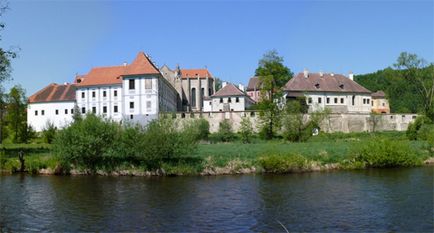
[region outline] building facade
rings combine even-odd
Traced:
[[[177,107],[178,111],[203,111],[203,100],[209,97],[215,93],[215,81],[211,73],[206,69],[182,69],[178,66],[172,71],[166,64],[160,68],[161,72],[165,79],[169,81],[173,85],[177,92],[178,103]]]
[[[118,66],[100,67],[92,68],[88,74],[77,76],[73,84],[68,84],[75,89],[73,97],[69,98],[67,103],[62,103],[65,107],[74,108],[75,105],[81,114],[93,113],[120,122],[126,121],[144,124],[158,117],[158,114],[162,112],[175,112],[177,108],[177,93],[175,89],[162,75],[146,54],[140,52],[131,64],[125,64]],[[54,98],[46,98],[45,92],[39,92],[29,98],[29,110],[32,109],[28,115],[28,124],[40,131],[42,125],[49,121],[58,122],[57,127],[62,127],[72,120],[71,113],[64,122],[60,122],[57,115],[48,114],[43,117],[35,118],[37,113],[32,110],[38,108],[39,111],[50,112],[54,110],[41,105],[37,100],[44,100],[44,104],[51,103],[49,104],[57,103]]]
[[[249,79],[249,81],[248,85],[246,89],[246,92],[249,97],[256,102],[259,102],[260,98],[260,94],[261,88],[260,90],[261,85],[260,84],[259,77],[253,77]]]
[[[325,73],[310,73],[306,70],[302,73],[300,73],[287,82],[284,88],[286,99],[293,99],[301,97],[305,98],[308,106],[308,111],[311,112],[325,109],[326,108],[330,109],[333,113],[371,113],[372,104],[371,91],[365,88],[354,81],[352,72],[348,78],[341,74]]]
[[[390,109],[389,102],[386,97],[385,93],[382,91],[377,91],[377,92],[371,94],[372,100],[372,111],[373,113],[390,114]]]
[[[222,88],[213,95],[204,99],[203,104],[203,112],[219,112],[240,111],[244,111],[253,104],[256,103],[241,90],[234,85],[229,83],[230,84],[223,83]]]

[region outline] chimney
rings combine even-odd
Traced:
[[[127,62],[124,62],[123,65],[125,68],[127,66]]]
[[[304,77],[307,78],[308,78],[308,74],[309,74],[307,69],[305,67],[303,74],[304,72]]]
[[[349,74],[349,76],[348,76],[350,80],[354,80],[354,76],[352,71],[350,71]]]
[[[227,84],[227,82],[225,81],[223,82],[222,83],[222,88],[226,86]]]
[[[244,86],[245,85],[239,84],[238,87],[240,90],[244,92],[245,91]]]
[[[332,72],[329,74],[332,76],[334,76],[334,73]]]
[[[319,73],[320,77],[323,77],[323,72],[321,70]]]

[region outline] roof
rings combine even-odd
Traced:
[[[207,70],[209,69],[181,69],[181,75],[183,79],[190,78],[198,78],[196,77],[203,78],[213,78],[212,74]]]
[[[386,95],[385,94],[383,91],[378,91],[376,92],[371,94],[372,97],[375,98],[385,98]]]
[[[52,83],[46,87],[29,97],[28,102],[31,103],[55,102],[62,102],[75,101],[76,95],[76,85],[74,84],[69,84],[61,85],[54,83]]]
[[[285,91],[290,91],[313,92],[330,92],[353,93],[370,93],[372,92],[360,85],[354,81],[340,74],[334,74],[324,73],[321,77],[321,73],[309,73],[307,78],[304,77],[304,73],[298,73],[297,75],[288,81],[284,88]]]
[[[259,90],[259,88],[260,82],[259,77],[255,77],[257,76],[250,78],[248,85],[246,89],[248,91],[252,91]]]
[[[246,96],[244,92],[243,92],[234,85],[230,83],[228,84],[219,90],[214,94],[213,93],[212,97],[232,96]]]
[[[134,75],[151,74],[159,74],[159,71],[146,54],[142,52],[139,52],[135,59],[131,64],[127,65],[99,67],[92,68],[88,74],[80,76],[76,78],[76,82],[77,86],[88,86],[105,85],[122,84],[122,76]]]

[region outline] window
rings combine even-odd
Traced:
[[[152,107],[151,102],[152,101],[146,101],[146,105],[147,111],[151,111],[151,105]]]
[[[45,110],[42,110],[41,113],[41,115],[45,115]]]
[[[86,108],[83,107],[82,110],[82,114],[85,114],[86,112]]]
[[[367,104],[370,104],[370,99],[367,99]]]
[[[55,112],[56,116],[57,115],[59,114],[59,110],[56,109]]]
[[[318,97],[318,103],[322,103],[322,98],[320,97]]]
[[[65,109],[65,114],[68,114],[68,109]]]
[[[70,113],[73,114],[74,114],[74,109],[71,109]]]
[[[363,99],[363,104],[366,104],[366,99]]]
[[[103,91],[103,97],[106,97],[107,95],[106,91]]]
[[[134,102],[130,102],[129,105],[130,105],[130,109],[134,109]]]
[[[192,88],[191,99],[192,97],[191,105],[192,107],[196,107],[196,88]]]
[[[334,98],[334,103],[337,104],[338,102],[338,98]]]
[[[326,103],[329,104],[330,102],[330,98],[328,96],[326,99]]]
[[[107,113],[107,106],[103,106],[103,113]]]
[[[85,98],[85,92],[82,92],[81,95],[82,98]]]
[[[96,96],[96,92],[94,90],[92,93],[92,98],[95,98]]]
[[[212,105],[211,101],[210,103],[209,101],[209,105]]]
[[[233,102],[231,101],[231,97],[228,98],[228,103],[229,103]]]
[[[145,89],[150,90],[148,89],[152,89],[152,79],[145,79]]]
[[[118,113],[118,106],[114,106],[114,113]]]
[[[38,116],[38,111],[35,111],[35,116]]]
[[[133,119],[135,117],[132,115],[130,115],[130,119]]]
[[[239,97],[236,97],[236,103],[239,103]]]
[[[383,108],[385,105],[385,103],[382,103]]]
[[[96,107],[92,107],[92,113],[94,113],[95,115],[96,111]]]
[[[134,90],[135,88],[135,80],[134,79],[130,79],[129,82],[129,90]]]
[[[340,101],[341,104],[344,104],[344,98],[341,98]]]
[[[208,95],[211,96],[212,95],[212,91],[210,87],[208,90]]]
[[[220,101],[218,102],[223,103],[223,98],[220,98]]]
[[[355,103],[355,96],[353,94],[352,99],[352,104],[354,107]]]
[[[310,96],[308,99],[308,104],[311,104],[312,102],[312,98]]]
[[[117,90],[115,90],[114,93],[114,97],[117,97]]]

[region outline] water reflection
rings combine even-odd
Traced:
[[[434,215],[433,210],[433,169],[429,167],[409,169],[397,169],[282,175],[247,175],[239,176],[154,178],[132,177],[88,177],[0,176],[0,231],[167,231],[207,232],[284,231],[279,222],[292,231],[432,231]]]

